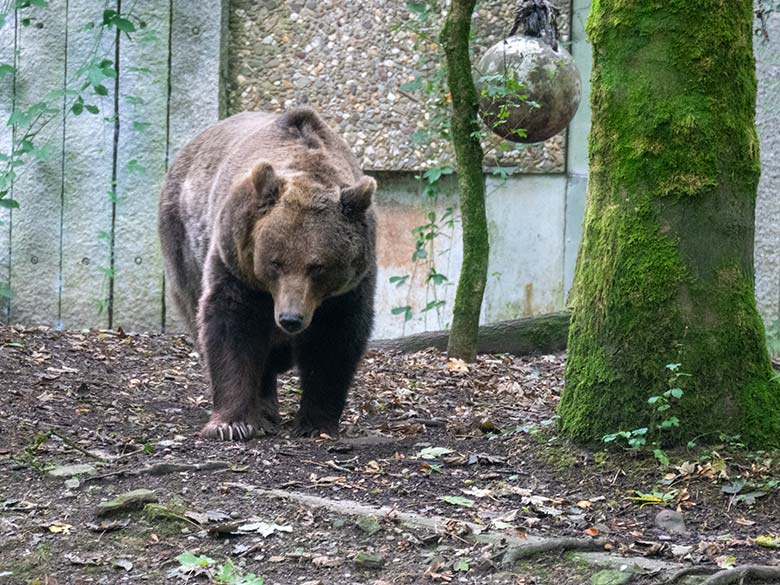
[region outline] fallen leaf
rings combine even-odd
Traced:
[[[54,522],[45,526],[50,533],[69,535],[72,525],[60,522]]]
[[[415,455],[416,458],[429,459],[436,459],[444,455],[449,454],[454,452],[450,449],[442,447],[428,447],[423,449]]]
[[[443,496],[438,498],[449,504],[454,505],[465,507],[473,507],[475,501],[468,498],[460,496]]]
[[[780,536],[761,535],[761,536],[756,537],[755,542],[757,545],[766,548],[771,548],[773,549],[780,548]]]
[[[600,532],[598,528],[593,527],[589,527],[584,530],[584,533],[588,535],[593,537],[597,536]]]
[[[756,524],[756,522],[754,521],[743,518],[738,518],[735,522],[740,525],[745,526],[752,526]]]
[[[116,567],[121,568],[128,572],[132,570],[134,564],[130,560],[126,559],[115,559],[111,564]]]
[[[457,358],[449,358],[447,363],[447,367],[449,371],[454,372],[467,373],[470,369],[464,360]]]

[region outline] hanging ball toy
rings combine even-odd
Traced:
[[[490,48],[481,59],[478,66],[479,75],[477,83],[480,94],[480,115],[485,123],[494,133],[507,140],[522,143],[541,142],[563,131],[576,113],[581,97],[581,79],[571,55],[558,44],[556,20],[559,11],[545,0],[521,0],[514,25],[507,38]],[[522,28],[524,34],[515,34]]]

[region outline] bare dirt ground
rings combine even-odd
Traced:
[[[287,425],[280,434],[241,444],[204,442],[196,434],[209,415],[208,391],[196,356],[186,338],[97,332],[63,333],[0,327],[0,584],[89,583],[260,583],[229,576],[231,565],[241,574],[254,573],[269,585],[466,583],[567,584],[624,582],[570,556],[552,552],[511,566],[501,565],[502,542],[480,543],[462,522],[476,523],[479,531],[523,538],[572,536],[583,539],[606,538],[609,552],[691,565],[777,564],[780,529],[779,464],[777,454],[746,452],[734,438],[726,445],[670,453],[671,465],[662,469],[650,455],[577,448],[556,435],[553,415],[562,383],[564,355],[528,357],[485,356],[466,369],[434,351],[406,355],[369,352],[353,388],[339,439],[290,439]],[[258,493],[265,488],[310,495],[453,519],[432,529],[408,527],[393,513],[355,515]],[[139,488],[149,505],[99,516],[99,503]],[[299,393],[295,376],[288,376],[280,387],[283,414],[289,422],[294,414]],[[684,534],[657,527],[653,519],[662,508],[681,511],[687,526]],[[633,583],[660,583],[658,574],[640,571],[633,576]]]

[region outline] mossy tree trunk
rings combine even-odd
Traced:
[[[664,365],[679,362],[681,371],[692,375],[683,382],[684,396],[673,408],[681,426],[664,435],[669,443],[679,443],[704,433],[717,440],[717,431],[739,435],[753,446],[780,445],[780,387],[772,379],[762,323],[755,307],[753,253],[755,198],[760,171],[759,148],[754,122],[756,83],[752,44],[753,8],[751,0],[646,0],[642,1],[594,0],[587,28],[593,45],[592,110],[589,195],[571,302],[573,306],[565,386],[559,409],[562,432],[576,440],[593,441],[608,433],[647,426],[651,412],[646,399],[667,389],[669,374]]]
[[[463,258],[454,306],[453,320],[448,345],[448,356],[472,362],[476,357],[479,321],[488,268],[489,247],[485,201],[485,181],[482,167],[483,153],[479,139],[478,96],[473,79],[469,48],[471,20],[476,0],[453,0],[440,37],[444,49],[448,83],[452,100],[452,112],[450,126],[451,137],[456,157],[462,224]]]

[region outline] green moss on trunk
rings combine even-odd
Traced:
[[[479,139],[478,96],[473,80],[469,49],[471,18],[477,0],[453,0],[441,34],[441,42],[444,48],[447,69],[448,83],[452,99],[452,111],[450,129],[457,164],[463,238],[463,260],[454,305],[453,321],[448,346],[448,356],[471,361],[476,357],[480,313],[487,276],[489,251],[488,232],[485,205],[485,181],[482,169],[483,153]]]
[[[578,440],[594,441],[606,433],[646,426],[650,415],[647,398],[666,390],[667,363],[680,362],[682,371],[691,374],[676,412],[682,426],[668,435],[669,442],[681,442],[703,433],[737,433],[754,446],[780,445],[780,387],[773,381],[765,343],[763,325],[755,307],[753,261],[754,207],[760,164],[754,118],[756,89],[752,43],[753,12],[751,0],[644,0],[593,0],[587,31],[593,44],[592,114],[589,191],[584,230],[571,301],[573,306],[565,387],[559,409],[562,432]]]

